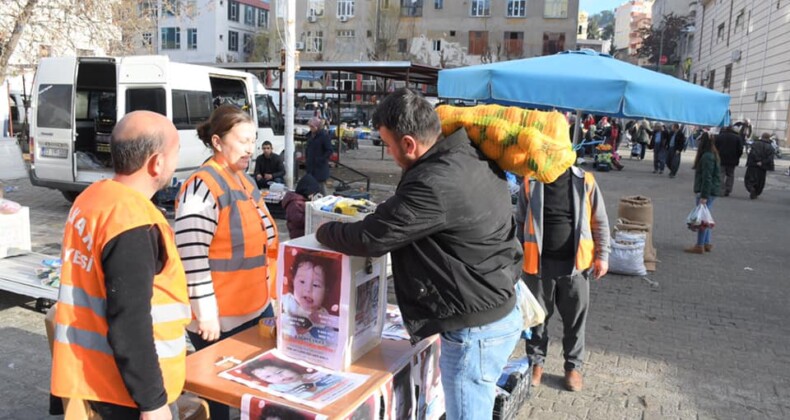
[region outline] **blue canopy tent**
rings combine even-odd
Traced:
[[[555,109],[573,111],[580,115],[582,111],[600,115],[638,119],[644,118],[663,121],[708,126],[724,126],[729,124],[729,95],[721,93],[615,59],[609,55],[587,50],[562,52],[554,55],[443,70],[438,73],[438,96],[442,98],[469,100],[542,109]],[[576,144],[578,129],[573,137]]]

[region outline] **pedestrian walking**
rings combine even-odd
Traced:
[[[87,400],[94,411],[103,419],[178,419],[176,401],[184,387],[186,347],[184,329],[190,316],[185,274],[169,224],[151,200],[154,194],[169,183],[177,166],[179,147],[179,134],[172,122],[159,114],[147,111],[135,111],[124,116],[114,128],[109,142],[115,177],[93,183],[76,198],[67,219],[63,237],[63,260],[60,291],[56,310],[51,389],[53,394],[62,398]]]
[[[651,138],[653,134],[649,127],[649,123],[645,120],[642,120],[639,124],[639,126],[636,133],[636,137],[635,141],[640,145],[640,149],[639,156],[640,160],[644,160],[645,154]]]
[[[722,172],[721,177],[723,180],[721,195],[725,196],[729,196],[732,191],[734,183],[734,169],[739,165],[739,161],[743,153],[744,144],[740,135],[731,127],[724,127],[715,138],[715,145],[718,152]]]
[[[265,204],[253,178],[246,173],[255,146],[256,126],[248,113],[233,105],[223,105],[213,111],[209,120],[197,127],[198,138],[214,153],[182,186],[176,201],[176,215],[175,228],[178,250],[184,262],[191,306],[194,316],[186,332],[197,351],[257,324],[260,318],[274,315],[269,301],[274,287],[273,269],[276,265],[278,242],[277,228]],[[209,407],[211,420],[229,419],[229,406],[211,401]]]
[[[668,148],[668,135],[662,123],[656,123],[648,146],[649,149],[653,150],[653,160],[654,174],[663,174],[666,163]]]
[[[530,290],[546,311],[546,318],[543,324],[532,328],[532,335],[526,345],[526,353],[530,357],[533,368],[531,381],[533,386],[540,385],[549,342],[548,323],[556,305],[563,324],[563,347],[565,378],[565,388],[570,391],[579,391],[583,388],[582,369],[585,345],[585,328],[589,305],[589,278],[591,274],[598,280],[608,271],[608,257],[610,250],[609,225],[602,194],[592,174],[573,166],[551,183],[544,184],[534,180],[527,180],[519,194],[516,217],[519,237],[523,243],[524,249],[523,278]]]
[[[761,137],[753,143],[747,156],[746,167],[747,167],[744,182],[746,188],[750,195],[750,199],[756,199],[764,189],[767,171],[774,171],[774,149],[771,142],[771,133],[762,133]]]
[[[671,127],[671,131],[669,134],[669,138],[667,152],[667,165],[670,170],[669,177],[674,178],[678,172],[681,160],[681,154],[686,146],[686,138],[678,123],[674,123]]]
[[[438,333],[441,341],[440,365],[447,419],[489,419],[493,411],[496,381],[520,338],[523,322],[516,300],[514,284],[519,278],[522,251],[517,241],[506,175],[476,149],[462,128],[447,137],[440,136],[440,122],[432,106],[416,91],[402,87],[387,96],[375,111],[373,121],[394,160],[404,171],[393,197],[378,206],[374,213],[357,223],[327,222],[317,230],[317,241],[334,250],[355,256],[379,256],[391,252],[396,297],[407,329],[413,343]]]
[[[720,160],[717,148],[714,141],[709,133],[704,132],[698,140],[698,147],[693,168],[695,170],[694,185],[693,191],[696,195],[696,205],[705,204],[712,213],[713,202],[720,192],[721,185],[721,179]],[[696,254],[701,254],[712,251],[711,234],[711,228],[706,229],[702,229],[697,232],[697,241],[695,245],[685,249],[685,252]]]
[[[308,137],[307,144],[305,148],[305,162],[306,172],[311,175],[319,182],[321,189],[321,195],[327,195],[326,182],[330,176],[329,161],[333,152],[333,148],[329,134],[324,128],[323,120],[317,117],[312,117],[308,123],[311,132]]]

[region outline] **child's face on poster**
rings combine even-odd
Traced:
[[[266,367],[259,368],[252,371],[253,375],[262,380],[272,384],[287,384],[296,382],[300,380],[300,375],[292,370],[271,366],[264,366]]]
[[[294,295],[300,307],[306,310],[315,311],[319,310],[322,305],[326,291],[325,278],[325,274],[322,267],[309,262],[300,265],[294,277]]]

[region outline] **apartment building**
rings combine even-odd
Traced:
[[[579,0],[472,0],[461,2],[438,0],[296,0],[296,22],[298,45],[304,48],[301,56],[303,60],[349,61],[388,60],[409,60],[435,66],[454,67],[479,63],[552,54],[562,50],[575,49]],[[275,16],[281,16],[283,11],[275,10]]]
[[[156,9],[156,32],[146,32],[142,34],[141,47],[153,49],[156,53],[167,55],[173,61],[199,63],[228,62],[246,62],[254,51],[256,37],[260,31],[268,31],[270,20],[269,14],[270,2],[260,0],[157,0],[148,2]]]
[[[771,132],[784,139],[790,138],[789,128],[790,112],[790,54],[786,48],[790,38],[790,0],[702,0],[689,2],[696,8],[695,19],[695,37],[690,56],[691,60],[690,81],[731,95],[730,111],[733,121],[749,118],[754,128],[754,133]]]
[[[657,25],[661,25],[664,16],[672,14],[679,16],[687,16],[689,12],[689,0],[654,0],[651,8],[652,24],[655,28]]]
[[[639,34],[639,29],[651,26],[652,8],[653,2],[649,0],[631,0],[620,5],[615,12],[614,45],[617,57],[636,64],[642,64],[635,57],[638,49],[642,46],[642,40]]]

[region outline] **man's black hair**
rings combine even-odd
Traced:
[[[394,133],[399,138],[409,134],[423,144],[432,144],[439,135],[441,130],[441,125],[438,117],[432,105],[417,91],[407,88],[401,88],[388,95],[376,109],[372,117],[373,126],[378,129],[383,126]]]

